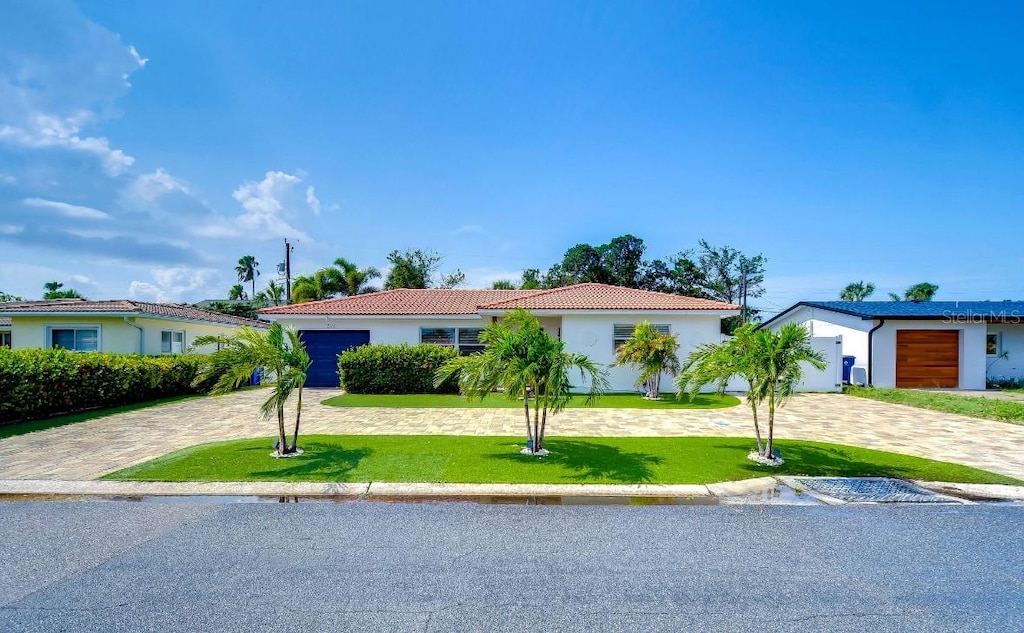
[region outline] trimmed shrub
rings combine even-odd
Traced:
[[[191,384],[203,362],[202,356],[188,354],[158,357],[96,353],[78,353],[60,349],[34,349],[20,350],[0,349],[0,424],[92,409],[108,407],[205,391],[209,389],[210,383],[195,387]]]
[[[339,354],[339,371],[342,386],[347,393],[377,394],[458,393],[458,387],[455,379],[449,379],[436,389],[433,384],[435,372],[447,361],[458,356],[458,351],[450,347],[428,344],[416,345],[377,345],[360,346]]]

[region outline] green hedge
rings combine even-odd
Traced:
[[[109,407],[208,390],[210,383],[196,387],[191,385],[202,363],[202,357],[188,354],[158,357],[96,353],[77,353],[59,349],[48,350],[42,349],[16,350],[0,349],[0,424],[90,409]]]
[[[427,344],[415,346],[403,344],[399,345],[366,345],[347,350],[339,355],[339,373],[341,377],[341,385],[348,393],[375,394],[458,393],[458,387],[455,379],[450,379],[435,389],[433,383],[434,372],[447,361],[458,356],[458,352],[453,348]]]

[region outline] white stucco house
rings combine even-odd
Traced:
[[[843,354],[855,357],[854,367],[864,368],[868,384],[884,387],[985,389],[988,377],[1024,377],[1024,302],[1018,301],[844,302],[799,302],[766,322],[764,326],[774,329],[791,322],[803,324],[815,336],[841,337]]]
[[[678,337],[681,358],[699,344],[721,341],[721,319],[739,314],[739,306],[709,300],[593,283],[544,290],[401,289],[292,305],[260,309],[260,318],[293,326],[300,332],[312,360],[307,386],[338,387],[337,355],[344,350],[363,344],[435,344],[455,347],[465,354],[481,350],[479,331],[514,308],[526,308],[536,315],[545,331],[565,342],[567,351],[583,353],[596,362],[607,366],[612,391],[633,391],[637,370],[613,366],[616,346],[631,336],[635,324],[645,320]]]
[[[52,300],[0,304],[0,319],[10,320],[9,338],[4,339],[12,349],[49,348],[58,347],[79,351],[154,355],[180,353],[191,348],[196,337],[203,335],[232,335],[241,326],[268,328],[267,322],[242,318],[201,309],[186,304],[152,303],[129,300]]]

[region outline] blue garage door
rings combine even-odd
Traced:
[[[363,330],[330,331],[302,330],[299,334],[311,359],[311,364],[305,385],[311,387],[339,387],[338,362],[337,357],[341,352],[357,346],[368,344],[370,339],[370,332]]]

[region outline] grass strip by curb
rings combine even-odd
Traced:
[[[313,435],[300,439],[305,455],[289,459],[270,458],[272,439],[247,439],[213,443],[187,448],[105,476],[104,479],[156,481],[202,481],[415,482],[485,483],[703,484],[774,475],[840,476],[886,476],[933,481],[1020,484],[1019,480],[966,466],[850,446],[781,439],[777,444],[788,463],[777,469],[758,465],[745,458],[754,442],[746,438],[693,437],[669,438],[550,438],[544,444],[553,453],[545,459],[518,454],[523,438],[480,436],[436,436]]]
[[[933,392],[908,389],[848,387],[844,392],[850,395],[863,398],[933,410],[948,413],[1015,424],[1024,424],[1024,402],[1019,402],[938,392]]]
[[[329,406],[359,408],[522,408],[522,401],[509,399],[500,394],[493,394],[481,400],[470,400],[463,396],[454,394],[343,394],[323,400],[322,404]],[[740,400],[732,395],[700,394],[691,401],[687,398],[677,399],[674,394],[661,394],[660,400],[647,400],[636,394],[606,394],[595,400],[592,408],[649,409],[715,409],[732,407],[740,404]],[[586,406],[584,396],[574,396],[567,408],[581,408]]]

